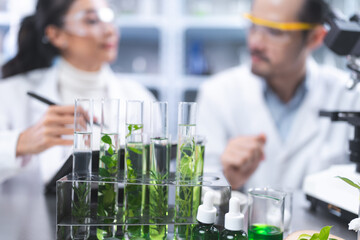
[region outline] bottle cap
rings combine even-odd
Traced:
[[[197,216],[197,220],[202,223],[207,224],[211,224],[215,223],[216,213],[216,209],[213,205],[214,200],[214,196],[213,192],[210,191],[205,193],[203,204],[198,207]]]
[[[232,231],[238,231],[243,230],[244,222],[244,216],[240,211],[240,202],[238,198],[234,197],[232,197],[229,202],[229,212],[225,214],[225,229]]]

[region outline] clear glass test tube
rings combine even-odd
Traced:
[[[171,148],[170,139],[168,132],[168,102],[153,102],[151,112],[150,154],[149,169],[148,175],[150,179],[149,192],[149,218],[151,223],[156,224],[150,226],[149,233],[151,239],[166,239],[168,230],[168,226],[162,224],[168,214],[168,188],[165,184],[168,180],[169,176],[170,160],[170,152]]]
[[[132,134],[133,134],[143,133],[144,123],[143,125],[144,106],[144,102],[142,101],[136,101],[131,100],[126,102],[126,138]]]
[[[194,208],[197,208],[200,201],[198,194],[194,197],[194,186],[183,186],[186,185],[193,185],[197,183],[196,168],[196,144],[195,140],[196,132],[196,103],[192,102],[180,102],[178,110],[178,140],[176,164],[176,170],[177,183],[175,201],[175,212],[176,216],[175,223],[183,223],[191,219],[195,219],[196,216],[193,216]],[[191,234],[191,225],[179,225],[175,225],[175,239],[189,239]]]
[[[115,180],[119,177],[120,147],[120,99],[102,99],[101,116],[101,129],[100,150],[99,169],[102,169],[99,173],[101,177],[111,177]]]
[[[73,175],[86,176],[91,174],[92,158],[92,143],[93,121],[93,99],[76,99],[75,103],[74,124],[74,130],[73,163]]]
[[[113,183],[119,178],[120,150],[120,99],[101,99],[101,126],[100,143],[99,166],[99,176],[103,183],[99,183],[97,217],[105,223],[115,223],[118,210],[118,187],[116,183]],[[116,225],[112,226],[98,227],[97,232],[103,239],[115,237],[117,229]],[[112,183],[105,183],[110,182]]]
[[[131,239],[134,238],[142,238],[147,234],[144,226],[140,226],[141,218],[143,217],[146,197],[146,188],[144,184],[142,184],[145,176],[146,176],[146,154],[144,142],[143,127],[143,101],[126,101],[126,127],[125,160],[125,174],[126,180],[124,192],[124,213],[125,221],[132,224],[140,224],[137,226],[125,226],[124,230],[127,237]]]
[[[74,135],[73,158],[73,176],[77,180],[73,182],[71,197],[72,196],[71,202],[72,208],[72,218],[74,222],[78,222],[80,226],[70,228],[71,238],[74,239],[85,239],[89,238],[90,231],[90,227],[88,224],[90,223],[91,203],[91,183],[86,181],[90,179],[92,164],[92,149],[93,115],[93,99],[76,99],[75,103],[74,122]]]

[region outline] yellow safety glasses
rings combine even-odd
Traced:
[[[316,24],[305,23],[299,22],[290,22],[284,23],[280,22],[276,22],[255,17],[251,14],[248,13],[244,14],[244,18],[250,20],[253,24],[266,27],[275,29],[283,31],[290,31],[309,30],[314,28],[318,25]]]

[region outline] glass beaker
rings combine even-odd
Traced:
[[[284,201],[286,193],[268,188],[255,188],[248,191],[249,204],[248,223],[248,232],[249,240],[261,239],[276,240],[283,240],[284,224]]]
[[[293,194],[295,190],[294,189],[290,187],[284,186],[274,187],[274,186],[271,188],[284,193],[286,194],[286,195],[284,199],[284,236],[282,237],[286,238],[292,231],[291,226],[292,217],[293,199]]]

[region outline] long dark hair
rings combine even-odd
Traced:
[[[18,52],[16,56],[5,64],[2,68],[2,76],[5,78],[36,69],[51,67],[53,59],[61,53],[57,48],[50,43],[45,35],[45,30],[47,26],[52,25],[56,26],[60,28],[63,26],[63,18],[75,0],[38,0],[35,14],[27,17],[22,20],[18,36]]]

